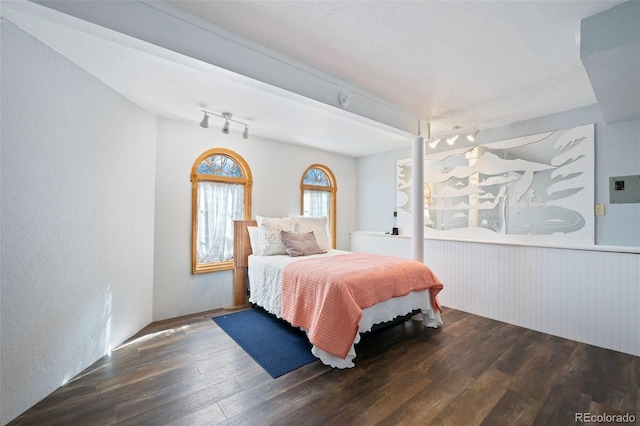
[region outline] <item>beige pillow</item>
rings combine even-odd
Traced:
[[[313,231],[305,233],[296,233],[285,231],[281,231],[281,237],[286,251],[291,257],[304,256],[315,254],[326,253],[319,246],[314,235]]]

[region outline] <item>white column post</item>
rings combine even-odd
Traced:
[[[412,258],[417,261],[424,262],[424,139],[419,135],[413,139],[412,154]]]

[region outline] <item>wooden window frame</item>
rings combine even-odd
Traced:
[[[336,208],[337,184],[335,176],[329,167],[321,164],[313,164],[307,168],[302,175],[300,186],[301,191],[300,204],[300,214],[304,216],[304,190],[317,190],[330,192],[329,221],[329,228],[331,239],[331,245],[334,250],[336,247]],[[324,186],[310,185],[303,183],[307,174],[311,169],[320,169],[327,177],[329,182],[329,186]]]
[[[191,170],[192,196],[192,216],[191,220],[192,224],[192,274],[206,273],[233,269],[233,260],[220,262],[204,263],[198,263],[197,252],[198,188],[199,182],[206,181],[211,181],[244,185],[243,196],[243,220],[249,220],[251,216],[252,182],[252,176],[251,171],[247,163],[242,156],[231,150],[223,148],[213,148],[201,154],[195,161]],[[220,155],[228,157],[235,162],[242,171],[243,177],[241,178],[226,176],[220,176],[205,174],[198,174],[198,168],[203,160],[213,155]]]

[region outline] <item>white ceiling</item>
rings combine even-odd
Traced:
[[[579,55],[580,20],[617,5],[620,1],[287,1],[180,1],[167,3],[270,49],[346,82],[430,121],[433,134],[443,133],[455,126],[489,128],[593,104],[596,100]],[[201,107],[217,112],[232,111],[237,119],[251,124],[251,134],[292,143],[308,145],[356,157],[410,145],[406,135],[381,126],[372,126],[324,108],[317,108],[317,104],[218,68],[59,14],[36,5],[3,0],[3,15],[77,63],[134,102],[156,115],[197,122],[202,118]]]

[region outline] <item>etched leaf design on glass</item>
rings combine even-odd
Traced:
[[[313,168],[308,171],[304,178],[304,184],[308,185],[321,186],[330,186],[329,180],[326,174],[322,170]]]
[[[198,173],[219,176],[237,177],[239,178],[243,177],[242,169],[239,166],[234,160],[227,156],[219,154],[215,154],[204,159],[200,164],[198,168]]]

